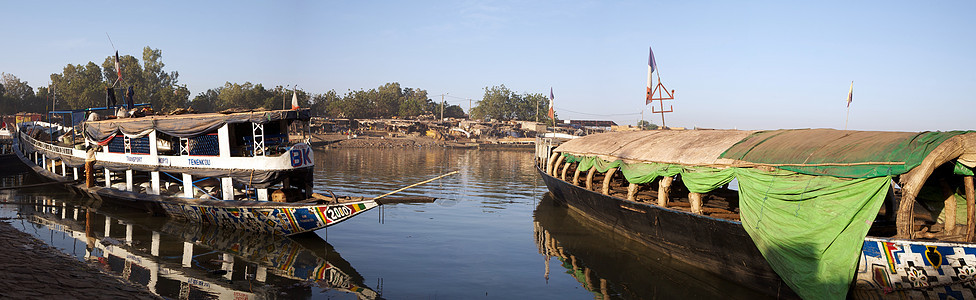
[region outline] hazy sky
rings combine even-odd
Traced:
[[[312,93],[371,89],[388,82],[427,90],[435,101],[448,92],[447,102],[468,109],[468,99],[481,99],[485,87],[503,84],[515,92],[548,93],[551,86],[556,98],[556,111],[561,119],[609,119],[621,124],[635,124],[642,116],[658,125],[662,120],[644,105],[648,48],[652,46],[665,86],[676,91],[673,112],[665,116],[668,126],[753,129],[800,128],[844,128],[848,88],[854,80],[854,99],[850,110],[849,129],[903,131],[976,129],[976,121],[970,117],[976,98],[976,1],[621,1],[258,1],[101,1],[4,1],[0,13],[4,31],[0,52],[0,71],[14,74],[34,87],[49,85],[49,74],[60,73],[65,65],[102,61],[114,52],[107,33],[120,53],[140,58],[143,46],[161,49],[166,71],[177,71],[193,95],[229,82],[295,86]]]

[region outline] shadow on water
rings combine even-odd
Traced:
[[[162,217],[150,217],[144,212],[113,206],[101,206],[98,200],[75,196],[67,192],[37,192],[9,190],[1,194],[0,216],[17,229],[31,234],[53,247],[114,273],[131,282],[147,286],[149,290],[165,298],[194,299],[239,299],[304,298],[318,297],[356,299],[381,299],[379,293],[366,285],[362,276],[331,245],[314,234],[289,237],[245,232],[179,221]],[[25,180],[8,178],[1,182]]]
[[[591,221],[584,215],[568,207],[547,192],[534,211],[536,244],[541,254],[547,259],[546,277],[570,275],[583,287],[592,292],[595,299],[764,299],[764,296],[713,274],[693,267],[671,258],[644,245],[614,232],[610,229]]]

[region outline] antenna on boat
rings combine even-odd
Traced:
[[[662,128],[667,128],[664,117],[664,113],[673,112],[673,106],[669,105],[669,107],[666,111],[663,106],[664,100],[674,100],[674,90],[668,91],[666,87],[662,83],[660,77],[660,72],[657,68],[655,59],[651,48],[649,48],[648,75],[646,105],[651,104],[655,101],[659,101],[660,105],[660,110],[656,110],[652,105],[652,113],[660,113],[662,121]],[[657,70],[657,85],[652,85],[652,74]],[[663,97],[665,93],[668,97]]]

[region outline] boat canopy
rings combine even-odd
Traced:
[[[707,193],[737,179],[742,225],[773,269],[803,298],[845,298],[856,268],[863,242],[889,192],[892,180],[897,177],[902,187],[902,195],[897,214],[898,238],[913,238],[913,206],[921,187],[939,166],[955,161],[955,174],[971,175],[976,162],[976,132],[873,132],[824,129],[796,129],[767,131],[708,130],[615,132],[591,135],[566,142],[555,149],[566,163],[578,163],[577,171],[587,171],[593,168],[602,173],[616,167],[631,184],[647,183],[664,176],[678,176],[691,193]]]
[[[173,136],[186,138],[196,136],[210,132],[228,123],[238,123],[251,122],[259,124],[264,124],[279,120],[308,120],[311,112],[307,109],[299,109],[297,110],[285,110],[257,111],[225,114],[216,113],[193,114],[174,116],[150,116],[135,118],[125,118],[86,122],[85,134],[87,138],[96,141],[104,141],[120,132],[131,138],[138,138],[146,135],[153,130]]]

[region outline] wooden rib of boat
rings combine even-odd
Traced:
[[[113,118],[105,120],[92,120],[66,126],[36,121],[19,123],[14,132],[13,148],[18,157],[40,175],[50,180],[64,182],[73,190],[100,199],[111,200],[178,218],[259,232],[289,235],[312,231],[336,224],[379,205],[374,199],[339,197],[325,199],[312,197],[313,152],[307,143],[309,113],[307,109]],[[90,113],[90,110],[56,112],[72,115]],[[86,158],[90,164],[91,177],[86,179]]]
[[[976,165],[976,132],[878,132],[808,129],[764,131],[712,130],[667,130],[595,134],[562,143],[546,140],[537,141],[538,171],[553,195],[593,221],[687,263],[735,281],[771,296],[814,298],[976,298],[976,242],[976,202],[973,189],[973,169]]]

